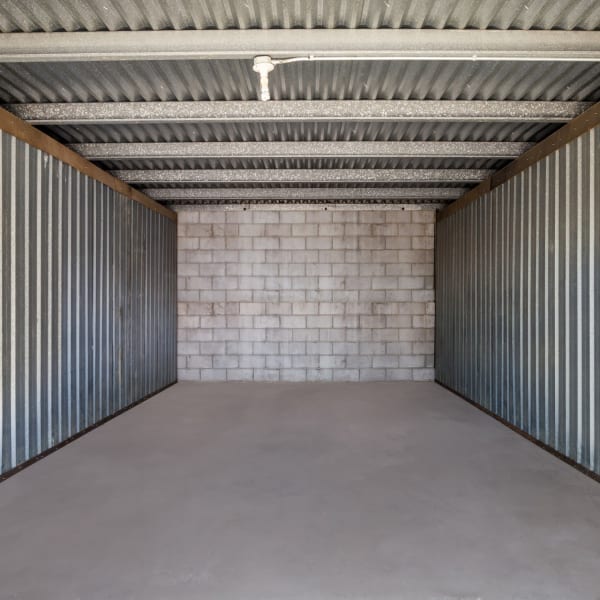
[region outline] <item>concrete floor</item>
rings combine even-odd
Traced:
[[[433,383],[331,384],[182,384],[167,390],[0,485],[0,598],[32,600],[103,600],[256,599],[267,600],[476,598],[489,599],[600,599],[600,486]]]

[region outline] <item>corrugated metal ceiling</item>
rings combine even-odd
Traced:
[[[195,29],[349,28],[522,29],[594,30],[600,27],[600,5],[594,0],[531,0],[527,1],[483,0],[301,0],[221,0],[214,2],[203,0],[192,2],[188,0],[102,0],[4,0],[0,5],[0,30],[4,32],[136,30]]]
[[[577,30],[600,30],[600,2],[596,0],[531,0],[527,1],[417,0],[216,0],[143,0],[4,0],[0,5],[0,32],[29,32],[210,29],[329,28]],[[600,101],[600,62],[453,61],[404,61],[307,62],[279,65],[270,76],[270,91],[272,100],[367,100]],[[0,64],[0,103],[214,101],[246,101],[258,98],[258,81],[250,60],[141,60],[106,62],[33,62]],[[79,125],[54,125],[41,128],[64,143],[109,142],[368,141],[415,141],[538,142],[557,129],[561,123],[530,122],[372,121],[229,122],[185,122],[112,124],[101,122]],[[137,169],[394,168],[481,168],[498,169],[507,164],[508,160],[475,158],[325,158],[251,159],[240,157],[221,159],[125,159],[100,162],[107,169]],[[314,188],[322,184],[316,182],[304,185]],[[386,187],[402,186],[383,182]]]
[[[269,82],[272,100],[500,100],[578,100],[600,100],[600,64],[592,63],[433,61],[383,62],[312,62],[281,65],[271,74]],[[193,61],[149,61],[0,64],[0,101],[4,103],[23,102],[81,102],[221,100],[256,100],[258,84],[251,61],[233,60]]]

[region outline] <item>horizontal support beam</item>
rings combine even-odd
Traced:
[[[564,122],[573,118],[591,106],[591,103],[579,102],[515,101],[495,101],[343,100],[324,101],[244,101],[121,102],[67,103],[14,104],[3,107],[33,125],[116,124],[190,122],[335,121],[437,121]]]
[[[230,158],[345,157],[349,158],[364,157],[463,157],[516,158],[531,147],[532,143],[518,142],[326,142],[297,142],[185,142],[163,143],[86,143],[69,145],[71,149],[91,160],[117,160],[141,158]]]
[[[457,60],[588,61],[600,61],[600,32],[592,31],[443,30],[343,29],[312,29],[268,30],[241,30],[126,31],[29,33],[0,33],[0,62],[80,61],[203,59],[250,59],[258,55],[270,55],[277,58],[304,57],[308,60],[339,59]]]
[[[483,169],[208,169],[198,170],[194,169],[184,170],[175,169],[171,170],[123,170],[111,171],[112,175],[125,182],[134,184],[169,183],[202,183],[206,184],[223,183],[374,183],[428,182],[432,183],[453,182],[479,182],[492,174],[493,170]]]
[[[171,202],[195,200],[244,201],[271,201],[275,200],[286,201],[350,201],[404,201],[408,200],[419,201],[448,201],[458,198],[465,192],[467,188],[267,188],[263,189],[251,188],[224,188],[208,189],[186,188],[178,189],[169,188],[165,189],[147,189],[143,191],[158,202]]]

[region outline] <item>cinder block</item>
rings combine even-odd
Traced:
[[[196,355],[194,356],[189,356],[187,359],[187,368],[191,369],[212,368],[212,355]]]
[[[386,373],[385,369],[364,368],[359,370],[359,381],[386,381]]]
[[[293,224],[291,227],[291,234],[294,236],[306,237],[318,235],[318,224],[303,224]]]
[[[270,342],[291,342],[293,339],[293,329],[284,329],[278,328],[276,329],[266,329],[266,340]]]
[[[386,223],[411,223],[411,211],[397,210],[386,211]]]
[[[285,368],[280,370],[280,381],[299,382],[306,381],[306,369],[289,369]]]
[[[180,208],[176,211],[178,214],[178,228],[185,224],[194,223],[198,223],[198,211],[195,209],[184,209]]]
[[[319,340],[319,329],[313,329],[296,329],[292,330],[292,338],[294,342],[315,342]]]
[[[328,302],[332,301],[333,295],[332,290],[317,290],[311,289],[306,291],[306,300],[313,302]]]
[[[306,243],[306,249],[328,250],[333,248],[332,238],[328,237],[309,237],[305,239]],[[294,238],[299,240],[301,239],[304,243],[304,239],[301,238]]]
[[[372,329],[372,341],[377,342],[381,341],[384,342],[393,342],[398,340],[398,329],[390,329],[385,328],[381,329]]]
[[[346,357],[346,368],[356,368],[363,369],[372,367],[372,363],[373,357],[366,355],[368,356],[358,354],[354,355],[350,355]]]
[[[335,223],[358,223],[358,211],[341,210],[332,211],[332,221]]]
[[[237,356],[230,354],[218,354],[213,357],[213,367],[216,369],[230,369],[238,366],[239,362],[239,358]]]
[[[407,355],[412,354],[413,350],[413,343],[409,342],[394,342],[386,344],[386,350],[387,354],[396,355]]]
[[[413,327],[418,328],[431,328],[435,327],[435,319],[434,315],[417,315],[413,316],[412,323]]]
[[[316,263],[310,263],[306,265],[306,276],[331,276],[332,274],[332,264]],[[338,265],[333,265],[334,266]]]
[[[319,210],[310,210],[306,211],[306,223],[328,223],[332,222],[332,212],[327,210],[317,209]]]
[[[199,238],[199,248],[205,250],[218,250],[225,249],[225,239],[222,237],[208,237],[204,238]]]
[[[288,237],[292,235],[292,226],[289,224],[267,224],[265,227],[265,235],[269,237]]]
[[[225,212],[220,209],[215,210],[209,209],[201,209],[199,212],[199,223],[225,223]]]
[[[315,284],[317,284],[320,289],[342,290],[346,289],[346,281],[345,277],[319,277]]]
[[[225,245],[226,249],[231,249],[248,250],[252,249],[252,242],[253,238],[249,237],[227,237],[225,241]]]
[[[322,369],[344,369],[346,366],[346,356],[322,355],[319,358],[319,367]]]
[[[278,355],[279,350],[279,346],[277,343],[269,342],[253,342],[253,354],[273,355]]]
[[[212,224],[212,236],[222,236],[226,237],[235,236],[235,237],[239,236],[239,228],[238,224]]]
[[[332,246],[334,250],[357,250],[359,246],[359,237],[349,237],[346,236],[342,237],[336,237],[332,238],[333,246]]]
[[[279,369],[254,369],[254,381],[271,382],[275,382],[280,380],[280,373]]]
[[[258,250],[276,250],[280,248],[280,238],[274,237],[253,237],[253,249]]]
[[[223,341],[227,342],[236,341],[238,344],[239,336],[239,329],[223,328],[214,328],[213,331],[213,337],[214,341]]]
[[[253,324],[255,328],[262,328],[266,329],[271,328],[278,328],[280,325],[280,316],[255,316]]]
[[[432,263],[428,264],[424,264],[420,263],[421,264],[412,264],[412,275],[419,276],[434,276],[434,264]]]
[[[359,240],[359,249],[370,250],[383,250],[385,247],[385,238],[381,237],[360,237]]]
[[[200,348],[196,354],[212,355],[220,354],[224,354],[226,349],[226,342],[202,342],[199,344]]]
[[[300,289],[304,290],[309,289],[313,289],[317,287],[319,278],[315,277],[292,277],[291,282],[292,280],[292,287],[295,289]]]
[[[253,327],[253,321],[254,317],[250,316],[231,315],[227,315],[226,318],[227,327],[232,328],[246,329]]]
[[[205,381],[227,381],[227,370],[223,368],[224,369],[216,369],[200,369],[200,380]]]
[[[229,277],[244,276],[251,276],[253,271],[253,265],[249,263],[226,263],[226,271],[225,275]]]
[[[396,369],[386,369],[386,380],[391,381],[405,381],[412,380],[413,378],[411,369],[400,368]]]
[[[281,290],[279,293],[281,302],[302,302],[306,300],[306,290]]]
[[[358,302],[359,298],[359,290],[332,290],[332,299],[334,303],[341,303],[344,305],[351,302]]]
[[[266,303],[266,314],[271,315],[292,315],[292,304],[288,302],[276,302],[274,303]]]
[[[425,236],[419,237],[412,237],[412,249],[434,249],[434,236]]]
[[[265,224],[249,224],[245,223],[239,225],[239,236],[244,237],[261,238],[265,236]]]
[[[357,328],[359,325],[359,315],[333,315],[333,328]]]
[[[239,329],[240,337],[240,341],[266,341],[266,330],[262,329],[255,329],[250,328],[246,329]]]
[[[335,355],[342,355],[346,356],[355,354],[359,354],[359,343],[353,342],[334,342],[332,346],[332,353]]]
[[[398,357],[398,367],[405,368],[420,368],[424,367],[424,356],[403,355]]]
[[[229,355],[252,355],[253,351],[253,342],[247,341],[242,342],[240,341],[228,341],[226,344],[226,353]]]
[[[204,237],[208,237],[212,236],[212,226],[209,224],[189,224],[184,228],[185,236],[188,237],[194,237],[199,238]]]
[[[202,342],[205,341],[213,341],[213,329],[203,329],[199,327],[189,329],[186,331],[187,335],[187,340],[190,341]]]
[[[266,364],[266,357],[258,355],[249,355],[240,355],[239,360],[239,367],[245,369],[264,369]]]
[[[281,327],[286,328],[303,328],[307,326],[307,320],[306,322],[307,317],[294,315],[294,316],[280,316],[281,322]]]
[[[373,356],[373,368],[398,368],[398,357],[394,355],[387,355],[377,355]]]
[[[422,210],[418,211],[412,211],[412,223],[420,223],[435,224],[435,218],[436,210]]]
[[[294,224],[305,223],[306,217],[306,212],[302,211],[290,210],[282,210],[280,214],[280,223],[289,223]]]
[[[360,211],[359,216],[358,223],[371,223],[378,224],[385,223],[386,217],[385,211]]]
[[[227,381],[252,381],[254,372],[253,369],[234,368],[232,369],[227,369]]]
[[[305,250],[307,246],[306,239],[299,237],[286,237],[284,238],[280,238],[280,245],[281,249],[296,250]]]
[[[411,353],[415,354],[432,355],[434,354],[434,342],[414,342],[412,345]]]
[[[318,233],[319,236],[329,238],[334,237],[338,237],[344,235],[344,224],[334,224],[330,222],[319,224]]]
[[[386,348],[385,343],[381,342],[361,342],[359,345],[359,351],[361,355],[367,355],[371,356],[376,355],[381,355],[386,353]]]
[[[230,223],[252,223],[252,212],[244,209],[234,208],[225,211],[225,222]]]
[[[360,327],[365,328],[372,328],[370,329],[379,328],[385,328],[385,315],[369,315],[361,314],[360,317]]]
[[[253,296],[253,290],[235,290],[225,290],[227,302],[234,302],[238,303],[247,302],[252,302],[254,297]]]
[[[315,302],[297,302],[292,304],[292,314],[297,315],[313,315],[318,314],[319,310],[319,304]]]
[[[200,327],[205,328],[226,328],[226,318],[222,315],[217,316],[200,316]]]
[[[421,369],[413,369],[412,374],[414,380],[419,381],[434,381],[435,377],[435,370],[432,368],[423,368]]]
[[[263,223],[268,224],[279,223],[280,211],[276,210],[253,210],[253,223]]]
[[[359,369],[334,369],[333,372],[333,381],[359,381]]]
[[[304,277],[306,274],[306,265],[302,263],[296,264],[279,264],[279,276],[286,277]]]
[[[318,368],[316,369],[307,369],[306,381],[312,381],[316,382],[321,381],[331,381],[333,376],[333,371],[330,369],[326,369]]]
[[[183,381],[199,381],[201,378],[199,369],[190,369],[184,368],[182,369],[178,369],[177,374],[178,380]]]
[[[191,329],[199,327],[200,321],[199,316],[178,316],[178,327],[184,330]]]
[[[311,328],[317,328],[319,329],[324,328],[328,328],[332,327],[333,320],[331,315],[324,315],[320,316],[310,316],[306,317],[306,327]]]
[[[267,263],[282,263],[287,264],[292,262],[292,252],[289,250],[270,250],[265,253]]]
[[[344,313],[345,306],[344,303],[339,302],[337,303],[333,303],[321,302],[318,308],[319,314],[324,315],[340,315]]]
[[[292,355],[292,368],[319,368],[319,355],[310,356],[312,355]]]
[[[270,369],[276,369],[291,368],[292,364],[292,357],[289,355],[276,355],[274,356],[266,356],[266,367]]]
[[[298,263],[305,263],[303,264],[313,263],[318,261],[320,251],[316,250],[296,250],[291,252],[291,262]]]
[[[411,248],[411,237],[399,237],[389,237],[385,238],[385,248],[388,250],[407,250]]]
[[[319,341],[326,342],[342,342],[346,340],[346,332],[349,330],[340,328],[338,329],[319,329]]]
[[[412,271],[411,270],[411,264],[395,263],[385,264],[385,276],[410,276]]]
[[[178,342],[177,349],[178,355],[196,355],[200,353],[200,343],[184,342]]]

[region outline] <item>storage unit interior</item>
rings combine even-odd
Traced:
[[[0,7],[0,180],[1,199],[0,598],[592,598],[600,587],[600,385],[597,381],[600,243],[600,3],[594,0],[502,2],[375,0],[138,3],[128,0],[99,4],[89,0],[4,1]]]

